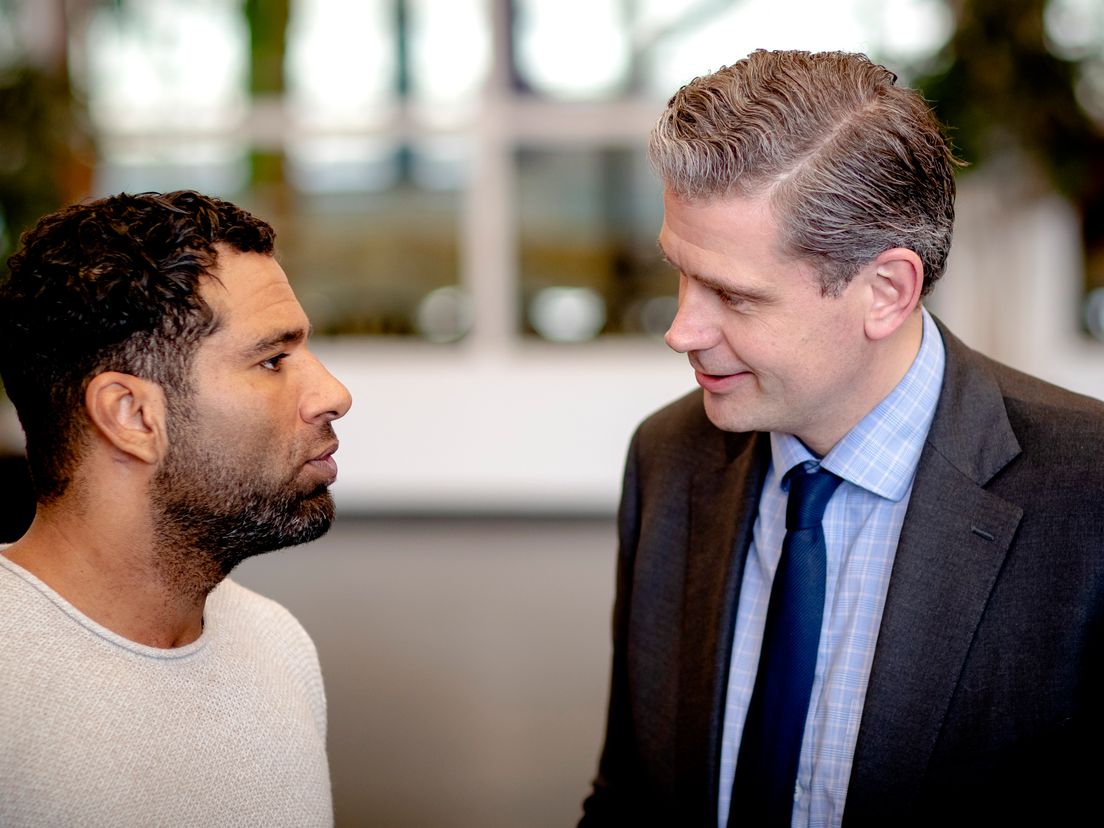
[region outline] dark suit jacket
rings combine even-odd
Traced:
[[[944,383],[932,427],[923,450],[895,559],[857,741],[843,826],[1061,824],[1083,804],[1095,807],[1104,791],[1104,451],[1104,404],[1023,375],[973,352],[943,330],[947,356]],[[727,678],[742,574],[770,452],[765,433],[723,433],[707,420],[699,391],[656,413],[640,427],[630,447],[619,519],[620,545],[613,624],[613,667],[606,739],[593,792],[584,804],[583,825],[716,825],[720,745]]]

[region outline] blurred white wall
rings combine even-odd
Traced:
[[[340,507],[355,512],[443,512],[611,513],[616,503],[625,449],[636,423],[649,412],[694,387],[686,360],[657,341],[628,343],[595,342],[577,346],[520,345],[514,349],[482,354],[459,349],[362,342],[321,343],[317,348],[332,371],[348,385],[355,401],[350,415],[336,425],[341,440],[339,481],[334,490]]]
[[[1055,195],[1041,195],[1021,178],[1002,176],[1003,169],[994,173],[960,176],[955,235],[947,275],[936,287],[929,305],[966,343],[998,360],[1062,386],[1104,400],[1104,342],[1093,340],[1080,331],[1079,315],[1083,302],[1083,265],[1078,216],[1068,203]]]

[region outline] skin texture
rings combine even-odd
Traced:
[[[665,256],[679,272],[679,310],[665,338],[671,348],[686,355],[704,392],[706,413],[715,425],[726,431],[777,431],[795,434],[814,452],[823,455],[892,389],[908,369],[919,348],[922,326],[918,308],[923,269],[914,252],[900,249],[887,250],[858,272],[839,296],[824,296],[813,265],[783,252],[777,221],[766,197],[737,197],[689,201],[667,193],[659,244]]]

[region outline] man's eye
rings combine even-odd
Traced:
[[[275,371],[280,370],[280,365],[284,359],[288,356],[286,353],[280,353],[265,360],[260,363],[261,366],[270,370]]]

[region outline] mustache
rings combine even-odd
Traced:
[[[323,453],[330,450],[330,446],[334,446],[336,451],[337,436],[331,423],[326,423],[318,427],[318,430],[307,443],[312,447],[307,459],[316,459]]]

